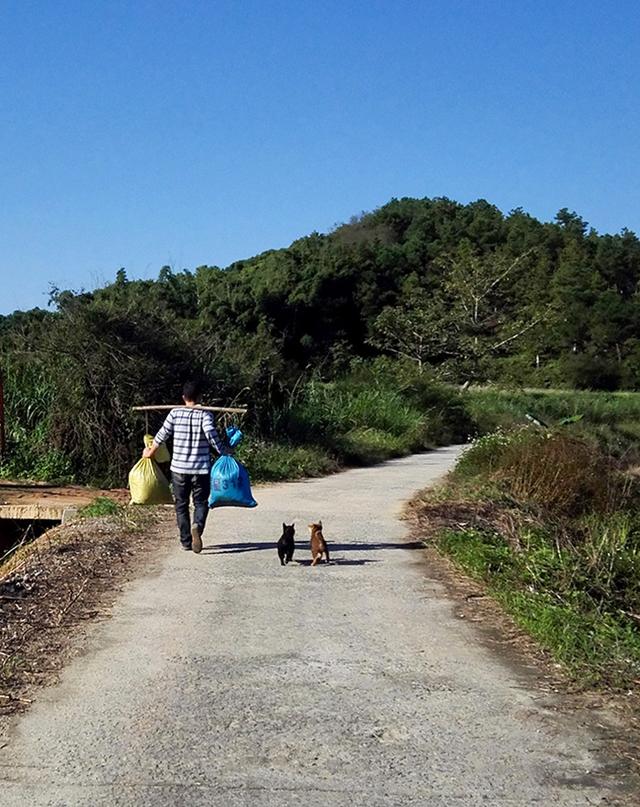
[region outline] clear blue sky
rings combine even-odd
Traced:
[[[153,277],[164,263],[178,270],[207,263],[221,265],[291,241],[314,230],[325,231],[355,213],[377,207],[395,196],[447,196],[465,202],[484,197],[506,211],[518,206],[548,220],[563,206],[574,209],[600,231],[640,230],[640,6],[634,1],[464,0],[315,0],[173,0],[3,0],[0,4],[0,313],[46,304],[49,283],[76,289],[105,284],[122,265],[132,278]]]

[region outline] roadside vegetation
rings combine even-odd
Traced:
[[[614,455],[606,449],[611,434],[601,435],[602,413],[608,411],[609,425],[621,447],[626,441],[615,430],[640,408],[639,396],[609,400],[567,393],[547,396],[546,416],[562,423],[548,428],[532,425],[518,425],[520,405],[531,408],[531,394],[482,393],[473,403],[499,401],[499,418],[514,416],[511,428],[501,427],[473,441],[441,488],[423,493],[413,504],[413,511],[422,532],[471,577],[481,582],[518,624],[552,654],[581,684],[606,686],[623,690],[634,687],[640,677],[640,483],[630,462],[631,445]],[[578,421],[566,407],[584,403]]]
[[[347,465],[367,465],[445,444],[466,441],[473,431],[473,424],[466,412],[462,397],[457,390],[435,382],[410,366],[382,360],[371,363],[358,363],[350,373],[330,382],[310,381],[303,387],[292,405],[278,412],[275,428],[279,441],[265,442],[249,439],[239,453],[257,478],[267,480],[321,475]]]
[[[327,474],[345,466],[366,465],[448,443],[466,441],[475,429],[459,392],[406,363],[381,358],[373,361],[354,361],[349,371],[330,381],[315,377],[300,382],[290,395],[269,411],[261,407],[240,425],[245,429],[245,438],[238,452],[239,459],[247,464],[255,481],[272,481]],[[76,430],[77,424],[53,418],[44,395],[42,407],[36,415],[34,403],[24,407],[18,395],[19,384],[9,388],[9,402],[11,444],[6,460],[0,464],[0,476],[56,482],[92,482],[103,486],[124,484],[127,472],[141,451],[144,420],[128,411],[123,413],[127,426],[128,443],[113,448],[113,454],[99,455],[87,444],[87,460],[74,462],[73,455],[49,444],[55,422]],[[162,415],[153,414],[149,428],[154,432],[162,422]],[[32,417],[35,427],[29,432],[25,420]],[[106,448],[111,439],[106,433],[102,441]]]
[[[537,419],[544,426],[551,428],[559,427],[569,430],[571,434],[595,441],[601,450],[613,457],[625,467],[640,464],[640,394],[632,392],[600,392],[562,389],[519,390],[489,387],[485,388],[471,388],[465,395],[465,405],[479,435],[489,433],[499,428],[505,431],[531,422],[530,417]]]

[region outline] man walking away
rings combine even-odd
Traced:
[[[202,536],[208,513],[208,500],[210,489],[211,447],[221,454],[227,454],[228,450],[221,440],[210,412],[199,408],[201,392],[197,382],[187,382],[184,386],[182,395],[185,406],[172,409],[155,437],[152,445],[143,451],[143,457],[151,459],[157,450],[169,437],[173,437],[173,451],[171,465],[172,482],[177,520],[182,548],[199,554],[202,549]],[[193,525],[190,518],[190,498],[192,494],[194,509]]]

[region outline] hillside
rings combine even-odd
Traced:
[[[251,406],[252,432],[267,438],[289,437],[294,425],[289,416],[312,381],[325,384],[354,371],[354,361],[367,364],[379,357],[402,359],[403,372],[454,383],[478,381],[601,389],[636,389],[640,384],[639,300],[640,242],[634,234],[598,235],[576,214],[562,209],[553,223],[543,223],[519,209],[505,215],[483,199],[465,206],[447,199],[397,199],[324,235],[313,233],[282,249],[269,251],[222,269],[209,265],[177,273],[165,266],[155,281],[130,281],[122,268],[111,285],[90,292],[53,289],[53,311],[18,312],[0,319],[0,343],[6,379],[11,438],[16,449],[39,444],[37,476],[108,477],[107,466],[126,467],[140,427],[130,418],[130,405],[176,398],[181,379],[195,375],[203,379],[210,396],[230,400],[240,397]],[[102,459],[89,461],[89,451]]]

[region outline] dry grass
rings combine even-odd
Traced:
[[[54,679],[65,660],[78,626],[103,614],[119,585],[130,574],[148,542],[149,532],[158,533],[161,525],[159,510],[131,515],[84,519],[68,526],[54,528],[30,544],[19,548],[0,568],[0,714],[10,713],[28,705],[33,688]]]
[[[574,516],[586,511],[605,513],[616,510],[630,492],[631,482],[620,474],[611,462],[595,445],[560,433],[555,433],[524,441],[517,441],[507,448],[495,476],[496,480],[503,482],[516,500],[540,504],[551,513],[566,516]]]

